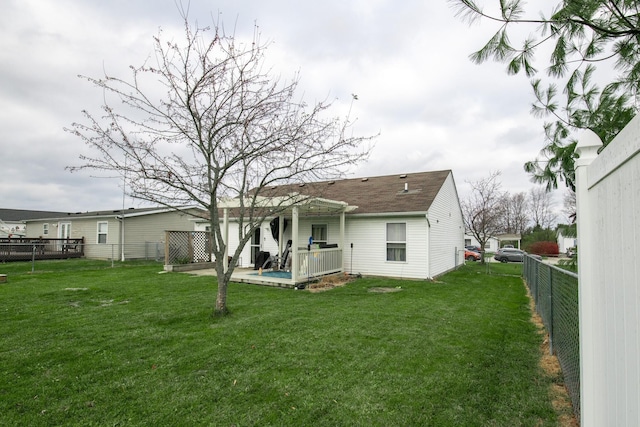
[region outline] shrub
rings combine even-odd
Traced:
[[[531,244],[528,249],[529,253],[540,255],[548,255],[557,256],[559,253],[559,248],[557,242],[547,241],[539,241]]]

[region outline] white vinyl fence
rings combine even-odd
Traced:
[[[577,198],[581,382],[581,426],[586,427],[615,426],[640,426],[640,115],[638,115],[627,126],[599,155],[601,141],[592,131],[585,131],[576,148],[579,158],[576,162],[576,188]]]

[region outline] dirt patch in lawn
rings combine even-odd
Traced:
[[[398,292],[402,290],[402,288],[400,287],[390,288],[392,287],[373,287],[368,289],[369,292],[376,293],[387,293]]]
[[[309,291],[314,293],[326,291],[339,287],[343,286],[352,281],[354,279],[350,276],[341,274],[334,274],[336,275],[324,276],[320,281],[311,284],[307,287]]]

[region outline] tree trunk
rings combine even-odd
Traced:
[[[228,314],[227,301],[227,288],[228,284],[223,275],[221,278],[219,275],[218,282],[218,288],[215,307],[213,314],[214,317],[224,316]]]

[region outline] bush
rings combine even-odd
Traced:
[[[539,241],[531,244],[528,249],[527,252],[534,254],[541,255],[546,255],[557,256],[559,253],[559,248],[557,242],[547,241]]]

